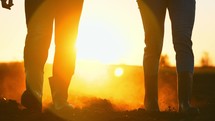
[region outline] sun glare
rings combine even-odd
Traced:
[[[99,21],[89,21],[86,23],[82,23],[79,30],[79,39],[78,37],[76,48],[77,46],[77,55],[79,60],[94,60],[98,61],[102,63],[116,63],[120,61],[120,59],[124,53],[125,52],[123,40],[122,36],[118,33],[116,31],[112,25],[108,25],[107,23]]]
[[[128,34],[127,31],[132,29],[131,25],[127,26],[125,25],[129,25],[122,20],[126,20],[126,22],[130,22],[130,17],[124,16],[125,11],[122,9],[118,9],[118,6],[107,1],[95,1],[91,0],[93,1],[86,1],[85,4],[82,14],[80,23],[79,28],[79,34],[77,42],[77,59],[82,60],[89,60],[98,61],[102,63],[109,64],[116,64],[123,63],[125,59],[124,58],[129,55],[129,53],[133,50],[129,50],[129,46],[131,46],[128,42],[131,33]],[[112,7],[112,9],[109,8]]]
[[[119,77],[123,75],[124,71],[121,67],[119,67],[115,69],[115,76]]]

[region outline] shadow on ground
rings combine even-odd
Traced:
[[[204,107],[200,107],[200,114],[183,114],[172,111],[171,110],[163,112],[155,113],[146,112],[144,109],[133,110],[129,111],[115,111],[111,106],[110,102],[106,100],[100,100],[89,106],[82,109],[74,109],[73,113],[70,117],[71,121],[215,121],[215,115],[214,117],[215,107],[215,103],[211,103],[207,105],[204,105]],[[25,109],[18,103],[14,100],[7,99],[5,98],[1,98],[0,101],[0,121],[64,121],[64,120],[58,117],[49,111],[44,109],[43,113],[37,114],[39,113],[32,113]]]

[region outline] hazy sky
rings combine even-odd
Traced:
[[[79,36],[77,44],[78,52],[78,60],[94,60],[106,63],[117,63],[141,65],[144,45],[144,32],[139,12],[137,5],[136,0],[85,0],[83,11],[80,24],[79,32]],[[25,19],[24,10],[24,0],[14,0],[14,4],[15,4],[12,8],[12,10],[0,9],[0,61],[23,61],[23,49],[25,41],[26,31]],[[196,0],[196,15],[195,24],[193,32],[193,46],[195,57],[196,65],[198,65],[201,58],[204,52],[208,52],[213,64],[215,65],[215,21],[215,13],[214,15],[215,7],[214,8],[215,0]],[[172,45],[170,24],[169,18],[167,13],[165,36],[163,54],[168,54],[173,65],[175,63],[174,59],[175,54]],[[54,47],[52,42],[48,62],[52,62],[53,54]]]

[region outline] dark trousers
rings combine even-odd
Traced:
[[[137,0],[141,14],[144,28],[145,32],[145,44],[146,46],[144,50],[144,58],[143,63],[145,75],[157,75],[159,67],[159,61],[163,45],[164,29],[164,25],[165,17],[167,9],[168,9],[170,17],[172,28],[172,34],[174,49],[176,53],[176,62],[177,72],[188,72],[193,73],[194,69],[194,57],[192,47],[192,41],[191,39],[193,26],[194,22],[195,12],[195,0]]]

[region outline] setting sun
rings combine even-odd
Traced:
[[[121,67],[119,67],[115,69],[115,76],[119,77],[123,75],[124,71]]]

